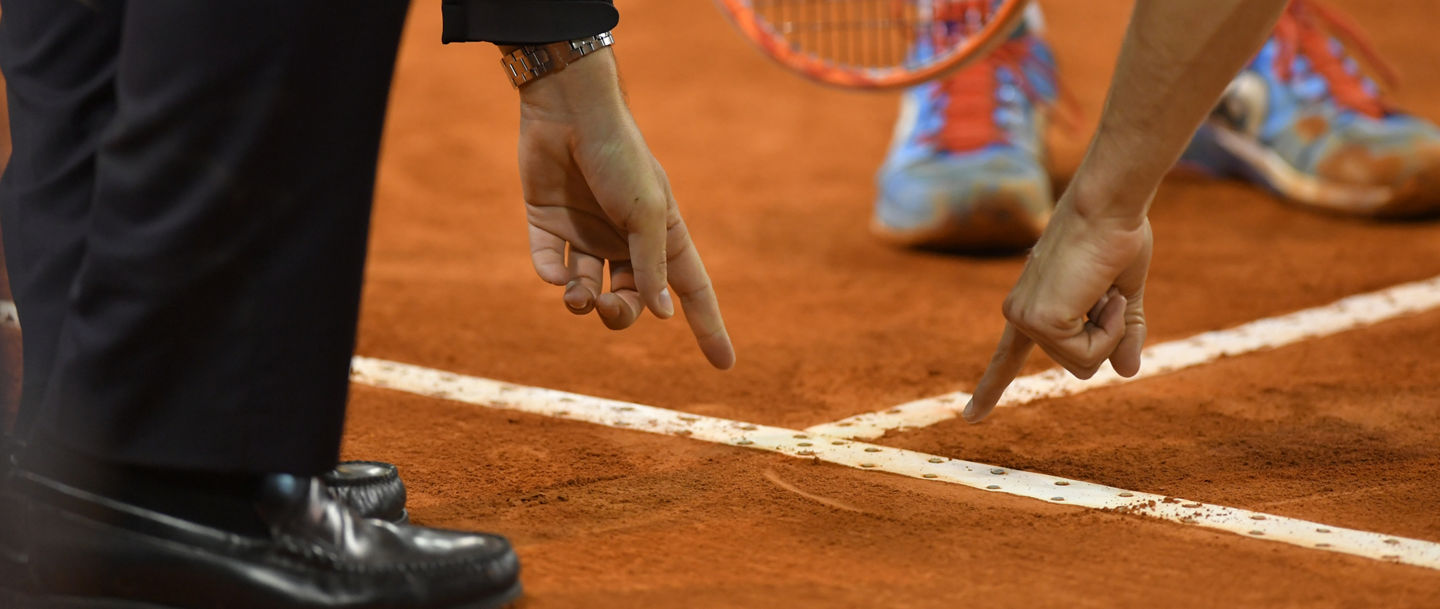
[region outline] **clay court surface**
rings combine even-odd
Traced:
[[[866,233],[875,170],[888,143],[897,97],[824,89],[786,73],[745,44],[706,0],[623,0],[617,49],[635,115],[670,179],[720,295],[740,361],[730,373],[710,370],[681,322],[647,319],[621,335],[566,312],[558,293],[530,270],[515,164],[516,102],[489,46],[440,45],[439,7],[416,1],[401,54],[383,152],[358,354],[446,371],[796,430],[974,386],[1003,325],[998,306],[1021,267],[1018,257],[971,258],[888,249]],[[492,408],[356,384],[344,456],[397,462],[409,485],[412,514],[422,524],[502,532],[513,539],[525,565],[526,607],[1440,607],[1440,570],[1340,554],[1133,515],[1102,511],[709,442]],[[1440,308],[1110,388],[1001,409],[980,426],[952,420],[872,441],[885,446],[1440,543]],[[1306,213],[1243,184],[1177,177],[1161,188],[1153,214],[1157,248],[1147,297],[1153,345],[1440,275],[1440,222],[1374,223]],[[1044,2],[1064,81],[1082,103],[1082,125],[1052,137],[1058,185],[1072,171],[1097,118],[1129,3]],[[1407,78],[1394,97],[1404,108],[1440,120],[1440,69],[1433,32],[1440,6],[1426,1],[1371,3],[1339,1]],[[1037,354],[1029,373],[1053,367]]]

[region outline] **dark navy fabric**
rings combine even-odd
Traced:
[[[53,438],[74,450],[109,462],[190,470],[320,474],[336,463],[347,392],[378,147],[398,42],[407,7],[405,0],[369,0],[342,4],[317,0],[5,0],[0,20],[0,64],[7,86],[14,152],[0,185],[0,217],[15,300],[23,323],[25,380],[17,435]]]

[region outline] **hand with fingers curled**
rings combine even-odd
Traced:
[[[1136,2],[1099,123],[1085,156],[1002,308],[1007,324],[992,359],[961,416],[974,423],[990,415],[1036,345],[1067,370],[1083,380],[1092,377],[1108,359],[1116,373],[1128,377],[1138,374],[1147,329],[1142,300],[1154,242],[1147,215],[1162,177],[1171,170],[1236,73],[1253,58],[1286,7],[1287,0],[1176,0],[1168,2]]]
[[[1138,373],[1146,329],[1143,307],[1144,286],[1152,251],[1152,234],[1146,217],[1107,217],[1082,213],[1073,188],[1063,196],[1047,228],[1031,254],[1018,281],[1003,305],[1006,327],[988,367],[962,415],[964,419],[975,424],[989,415],[1020,371],[1035,344],[1077,378],[1088,379],[1108,360],[1118,374],[1128,377]]]
[[[666,173],[650,151],[625,104],[618,83],[613,55],[606,49],[521,89],[519,161],[534,268],[543,281],[564,288],[563,305],[578,316],[595,312],[606,326],[617,331],[632,326],[647,308],[662,320],[674,316],[676,298],[706,358],[718,369],[732,368],[735,358],[711,282],[673,196]],[[602,289],[608,265],[609,291]]]

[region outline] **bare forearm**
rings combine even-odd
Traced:
[[[1074,182],[1076,211],[1084,215],[1138,223],[1145,217],[1155,187],[1179,156],[1187,142],[1233,76],[1254,55],[1288,0],[1138,0],[1129,26],[1099,128]]]

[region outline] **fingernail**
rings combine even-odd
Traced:
[[[972,423],[976,422],[974,409],[974,401],[972,397],[962,412],[962,419],[968,422]]]
[[[673,316],[674,312],[674,307],[672,298],[668,288],[663,288],[659,295],[659,298],[661,310],[660,312],[662,316],[667,318]]]
[[[583,288],[579,289],[578,282],[572,282],[567,285],[566,290],[563,295],[563,300],[567,307],[574,311],[582,311],[587,309],[591,304],[588,291]]]

